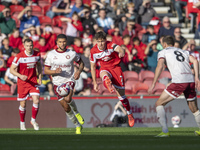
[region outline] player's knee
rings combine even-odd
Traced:
[[[23,108],[27,107],[26,106],[26,103],[24,102],[20,102],[20,106]]]
[[[65,97],[64,100],[68,103],[70,103],[71,102],[71,98],[69,97]]]

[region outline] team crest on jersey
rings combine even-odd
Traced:
[[[68,55],[65,57],[68,59],[70,59],[70,56]]]

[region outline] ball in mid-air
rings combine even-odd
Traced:
[[[70,91],[70,86],[69,88],[68,84],[64,83],[62,84],[56,88],[57,93],[61,96],[64,97],[68,95]]]

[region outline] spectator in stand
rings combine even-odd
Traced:
[[[37,44],[38,40],[39,42],[39,37],[41,36],[37,35],[36,30],[37,29],[33,26],[27,29],[23,30],[23,34],[28,36],[33,42],[33,45]]]
[[[80,12],[84,9],[84,5],[82,0],[75,0],[75,3],[71,10],[69,17],[71,18],[75,12],[78,14]]]
[[[98,16],[99,10],[100,9],[106,8],[105,7],[102,3],[95,0],[92,0],[91,5],[91,17],[96,20],[97,19],[99,15]]]
[[[74,50],[75,51],[77,52],[75,53],[82,54],[83,52],[83,48],[82,44],[81,39],[80,37],[76,37],[75,39],[74,37],[74,45],[72,45],[72,46]]]
[[[121,36],[120,35],[119,31],[119,27],[116,27],[113,29],[108,30],[108,34],[112,36],[113,38],[112,37],[112,42],[116,43],[116,44],[121,46],[123,44],[123,40]]]
[[[8,69],[11,65],[15,57],[20,51],[18,48],[14,48],[11,54],[11,57],[8,58],[7,63],[7,67]]]
[[[157,44],[157,48],[159,51],[164,49],[162,45],[162,41],[165,36],[161,36],[159,40],[159,43]]]
[[[84,30],[89,29],[90,33],[90,34],[94,35],[95,34],[95,30],[99,27],[98,26],[96,22],[96,20],[91,17],[91,10],[89,8],[85,8],[87,9],[83,9],[85,10],[80,12],[84,13],[84,16],[82,20],[82,23]]]
[[[7,63],[8,58],[11,57],[11,52],[12,54],[13,49],[10,45],[9,47],[9,39],[7,38],[5,38],[2,43],[3,45],[0,50],[1,54],[1,57],[2,55],[4,59]]]
[[[5,37],[6,39],[6,35],[5,34],[1,32],[1,27],[0,29],[0,49],[2,46],[2,42]]]
[[[147,33],[143,34],[142,38],[142,42],[147,45],[148,44],[153,40],[157,40],[157,36],[154,32],[154,26],[152,25],[148,25],[147,28]]]
[[[45,38],[47,44],[49,44],[50,48],[54,48],[56,45],[55,40],[56,42],[57,35],[54,33],[52,28],[51,25],[47,25],[49,24],[45,25],[44,29],[43,27],[43,32],[41,36],[41,37]]]
[[[50,10],[46,13],[46,17],[47,16],[51,18],[53,18],[53,17],[62,15],[63,16],[69,17],[71,15],[69,15],[71,11],[70,6],[70,0],[57,0],[53,2],[50,8]]]
[[[26,4],[25,0],[1,0],[1,4],[7,7],[9,7],[11,5],[22,5],[24,8],[26,5]]]
[[[180,43],[176,41],[175,40],[174,47],[179,48],[180,48]]]
[[[12,30],[16,29],[16,24],[15,20],[14,20],[11,18],[10,9],[9,7],[5,7],[1,13],[0,11],[0,23],[1,33],[3,33],[7,35],[9,35],[14,31]]]
[[[155,70],[157,66],[157,56],[159,51],[157,50],[156,45],[157,47],[157,42],[156,40],[152,40],[147,46],[145,50],[145,55],[147,55],[147,62],[148,70],[153,71],[151,72],[155,72]]]
[[[147,27],[145,26],[149,25],[150,20],[154,17],[157,17],[157,13],[156,12],[151,5],[151,0],[143,0],[142,6],[140,6],[138,14],[140,15],[140,17],[141,21],[139,21],[142,25],[143,26]]]
[[[183,48],[183,50],[187,50],[191,52],[189,53],[194,56],[199,62],[200,60],[200,54],[196,49],[195,51],[196,45],[196,44],[195,40],[191,39]]]
[[[22,43],[19,47],[20,52],[25,50],[24,45],[24,41],[27,39],[29,39],[29,37],[25,35],[24,35],[22,39]]]
[[[106,10],[104,9],[100,9],[99,12],[99,17],[97,18],[97,22],[98,26],[102,27],[104,29],[104,33],[105,31],[107,33],[109,29],[114,29],[114,23],[112,18],[108,17],[106,17]]]
[[[14,29],[12,34],[9,38],[9,46],[11,46],[13,48],[19,48],[19,47],[22,43],[22,38],[18,35],[20,35],[19,32],[19,30],[18,29]]]
[[[38,4],[38,0],[24,0],[27,4],[27,6],[39,5]],[[24,5],[24,7],[25,7],[25,6]]]
[[[4,60],[2,55],[1,54],[1,50],[0,52],[0,83],[5,84],[4,75],[5,77],[6,68],[6,64],[5,60]]]
[[[67,22],[67,28],[66,32],[67,38],[67,44],[68,46],[73,44],[75,36],[76,38],[78,34],[83,31],[83,27],[81,21],[80,22],[79,17],[77,13],[75,11],[72,16],[72,19],[68,18],[61,18],[61,21],[63,21]]]
[[[135,8],[135,4],[131,2],[127,4],[127,10],[125,15],[128,19],[135,20],[137,23],[138,21],[138,15],[134,10]]]
[[[140,41],[138,37],[134,37],[133,39],[133,43],[134,47],[137,51],[138,53],[137,54],[139,59],[142,59],[140,60],[145,61],[146,57],[145,52],[145,50],[147,46],[143,43]]]
[[[125,35],[125,36],[123,36],[123,45],[126,46],[127,49],[126,49],[126,53],[131,53],[133,46],[132,44],[130,44],[131,38],[129,35]],[[128,51],[127,50],[128,50]]]
[[[90,54],[90,48],[91,47],[87,46],[85,48],[84,46],[83,55],[82,53],[81,58],[84,63],[84,68],[82,73],[81,73],[82,76],[82,78],[86,76],[87,77],[83,79],[87,79],[88,77],[91,78],[90,62],[90,58],[89,60]],[[82,74],[86,74],[84,75],[82,75]]]
[[[126,35],[130,35],[131,37],[131,43],[132,45],[132,40],[133,38],[138,36],[139,31],[141,31],[143,29],[142,26],[136,23],[135,24],[135,20],[131,20],[129,19],[127,23],[127,27],[126,28],[123,32],[123,36]]]
[[[20,28],[20,35],[23,37],[24,34],[23,33],[24,30],[33,27],[31,26],[35,26],[36,28],[37,35],[41,36],[39,35],[41,35],[40,28],[40,24],[39,20],[37,16],[33,16],[32,13],[32,8],[29,6],[28,6],[20,12],[17,18],[21,21]]]
[[[87,29],[83,32],[82,37],[81,35],[83,47],[91,45],[92,43],[93,36],[90,34],[90,29],[89,28]]]
[[[50,47],[48,43],[46,43],[45,38],[41,37],[39,38],[39,42],[36,43],[36,45],[34,45],[34,48],[38,48],[41,55],[41,57],[45,55],[48,50],[49,52],[50,48]]]
[[[123,31],[126,29],[127,23],[127,18],[124,14],[121,18],[120,23],[119,21],[119,26],[120,34],[123,35]]]
[[[174,34],[175,42],[179,42],[181,50],[183,48],[186,43],[187,45],[187,40],[182,36],[181,35],[181,31],[180,27],[176,27],[174,30]]]
[[[184,18],[182,14],[183,14],[183,10],[182,12],[184,6],[185,7],[187,4],[188,0],[173,0],[175,8],[175,9],[177,12],[179,20],[179,23],[184,23]]]
[[[163,19],[163,25],[159,30],[158,35],[158,39],[160,39],[160,37],[164,35],[164,36],[169,35],[174,36],[174,29],[175,29],[172,25],[171,27],[171,23],[169,17],[165,16]]]
[[[139,9],[143,2],[143,0],[129,0],[129,2],[131,2],[135,4],[135,10],[133,11],[138,12],[139,10]]]
[[[110,0],[109,3],[110,4],[106,4],[105,9],[106,9],[106,13],[107,17],[109,17],[113,19],[114,20],[116,20],[118,18],[116,17],[120,15],[120,9],[117,3],[117,0]]]

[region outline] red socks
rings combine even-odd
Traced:
[[[130,110],[130,106],[129,101],[126,97],[125,95],[121,97],[118,97],[119,99],[122,103],[122,104],[127,111],[128,113]]]
[[[19,110],[20,120],[21,122],[25,122],[25,119],[26,109],[20,106],[19,105]]]
[[[32,109],[32,118],[35,119],[36,119],[37,114],[39,109],[39,104],[33,104]]]

